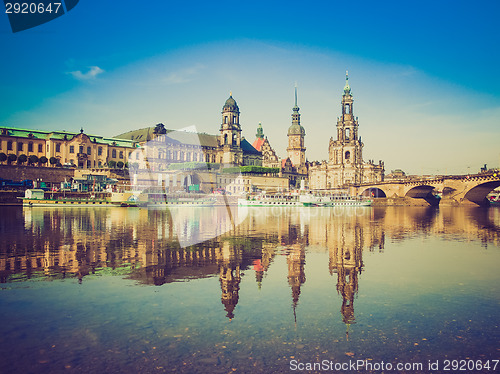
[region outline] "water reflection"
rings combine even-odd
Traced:
[[[332,209],[318,208],[250,208],[246,219],[227,233],[186,248],[181,248],[176,228],[169,211],[161,210],[105,208],[95,210],[66,208],[32,209],[4,208],[0,220],[0,281],[4,283],[34,278],[55,278],[76,277],[82,283],[89,274],[122,274],[143,284],[160,285],[197,278],[219,277],[222,302],[226,318],[235,319],[242,273],[253,272],[259,289],[266,283],[266,275],[278,253],[286,256],[287,271],[286,278],[291,291],[291,303],[295,319],[302,287],[306,281],[306,254],[312,252],[329,252],[328,270],[336,279],[336,289],[342,299],[341,314],[347,329],[356,322],[354,304],[363,265],[363,251],[383,252],[386,241],[397,242],[418,236],[436,235],[463,241],[480,240],[484,246],[499,244],[500,216],[497,209],[465,208],[448,208],[391,207],[387,208]],[[196,232],[197,237],[203,236],[203,220],[194,220],[194,225],[185,232]],[[203,212],[191,212],[192,217],[204,217]],[[216,214],[209,218],[213,221],[219,220]],[[221,212],[221,217],[227,217],[226,212]]]

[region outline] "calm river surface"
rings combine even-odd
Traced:
[[[37,208],[1,207],[0,220],[0,373],[151,373],[172,372],[195,373],[321,372],[364,373],[441,373],[500,372],[500,209],[471,208],[378,207],[366,208],[251,208],[236,213],[214,208],[184,208],[183,212],[133,208]]]

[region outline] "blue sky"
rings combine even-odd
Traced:
[[[355,114],[359,117],[360,133],[365,144],[363,159],[385,160],[386,172],[399,167],[411,174],[476,172],[484,163],[499,167],[500,117],[500,29],[496,24],[500,16],[500,1],[484,1],[353,2],[321,1],[308,3],[291,1],[213,2],[122,1],[118,2],[85,0],[64,16],[32,29],[13,34],[4,13],[0,18],[0,41],[2,48],[0,63],[0,125],[28,128],[77,131],[83,126],[87,133],[112,135],[161,122],[174,130],[194,124],[200,132],[218,133],[222,105],[231,91],[240,108],[244,136],[253,142],[258,121],[262,122],[266,134],[279,155],[285,156],[287,129],[291,122],[294,82],[298,84],[302,123],[305,129],[308,160],[327,159],[328,138],[334,135],[346,70],[350,71],[350,82],[355,100]]]

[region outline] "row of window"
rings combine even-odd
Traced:
[[[24,152],[24,142],[17,142],[17,152]],[[27,144],[27,152],[34,152],[34,145],[32,141]],[[13,151],[14,146],[12,141],[7,141],[7,151]],[[61,143],[55,143],[55,152],[57,153],[61,152]],[[69,147],[69,153],[74,155],[75,151],[75,146],[71,145]],[[38,144],[37,148],[39,153],[43,153],[43,144]],[[98,147],[97,152],[98,156],[101,156],[103,152],[103,147]],[[117,152],[114,148],[112,151],[112,158],[117,158]],[[86,154],[91,156],[91,148],[90,146],[86,148]],[[124,152],[119,150],[119,158],[124,160]],[[84,146],[79,146],[79,153],[84,154]],[[0,151],[2,146],[2,142],[0,140]],[[49,150],[49,145],[47,145],[47,153]]]
[[[21,142],[17,142],[17,150],[18,152],[22,152],[24,149],[24,143]],[[12,141],[8,141],[7,144],[7,150],[10,151],[8,150],[12,151],[14,147],[13,148],[13,143]],[[29,143],[28,144],[28,152],[33,152],[34,148],[34,144],[31,142]],[[43,152],[43,146],[42,144],[38,144],[38,152]],[[0,151],[1,149],[1,141],[0,143]]]
[[[168,161],[195,162],[203,162],[203,160],[208,163],[210,162],[215,163],[216,161],[216,157],[215,155],[205,154],[205,157],[203,157],[203,154],[195,153],[185,153],[182,151],[167,151],[165,152],[160,152],[158,155],[158,159],[160,160],[164,159]],[[136,152],[136,160],[139,160],[140,156],[140,152]],[[129,156],[130,159],[130,153]],[[114,157],[116,156],[111,156]]]

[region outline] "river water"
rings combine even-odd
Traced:
[[[178,211],[131,208],[36,208],[2,207],[0,218],[0,372],[5,373],[153,373],[172,372],[195,373],[262,373],[280,372],[405,373],[500,372],[500,247],[500,210],[496,208],[418,207],[324,208],[250,208],[233,213],[221,208],[184,208]]]

